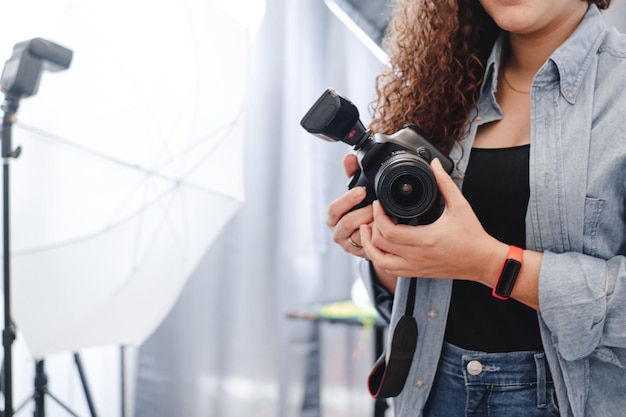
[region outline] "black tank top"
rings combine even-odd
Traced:
[[[525,217],[529,195],[528,166],[530,145],[493,149],[472,149],[463,184],[463,193],[488,234],[503,242],[525,248]],[[491,289],[479,283],[468,281],[454,280],[452,295],[445,337],[446,341],[466,349],[488,352],[506,352],[542,349],[536,311],[512,299],[506,301],[498,300],[491,295]]]

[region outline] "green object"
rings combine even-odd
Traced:
[[[357,319],[364,323],[371,323],[379,317],[377,312],[373,306],[368,303],[365,307],[357,306],[352,300],[348,300],[327,304],[321,307],[318,315],[323,318],[334,319]]]

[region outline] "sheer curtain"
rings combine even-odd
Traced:
[[[344,191],[347,183],[341,160],[350,149],[346,144],[325,142],[306,133],[298,122],[326,87],[335,88],[357,103],[364,121],[369,121],[368,106],[374,96],[374,79],[382,64],[333,16],[321,0],[268,0],[265,19],[257,35],[252,68],[245,151],[246,202],[201,263],[168,318],[140,349],[136,401],[136,417],[182,416],[318,416],[361,416],[369,414],[373,404],[366,392],[366,376],[374,359],[372,330],[336,324],[319,324],[287,318],[289,311],[305,311],[323,303],[348,299],[356,276],[353,260],[334,244],[325,223],[326,206]]]

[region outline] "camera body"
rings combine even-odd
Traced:
[[[446,171],[450,174],[454,167],[453,161],[430,143],[417,125],[408,125],[392,135],[374,134],[365,128],[360,120],[357,108],[348,100],[331,89],[327,89],[314,104],[301,121],[301,126],[310,133],[325,140],[333,142],[340,141],[353,146],[356,151],[360,169],[351,178],[348,185],[350,189],[359,186],[365,187],[367,193],[366,198],[351,210],[367,206],[378,199],[388,215],[397,219],[398,223],[414,225],[431,223],[439,218],[443,210],[443,199],[439,192],[434,175],[430,167],[431,159],[438,158]]]

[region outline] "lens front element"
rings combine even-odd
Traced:
[[[377,197],[388,215],[396,217],[400,220],[406,220],[413,219],[426,213],[433,205],[437,197],[437,187],[435,178],[427,162],[417,155],[406,152],[397,152],[385,161],[378,170],[375,179],[375,188]]]

